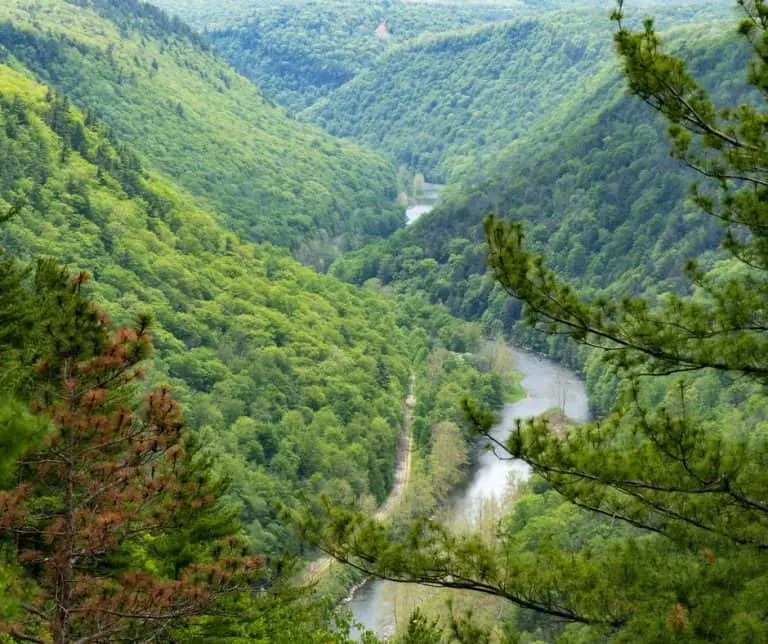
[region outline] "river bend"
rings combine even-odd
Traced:
[[[523,400],[504,406],[499,424],[491,431],[496,439],[505,440],[514,426],[516,418],[531,418],[557,407],[563,408],[566,415],[575,421],[586,422],[589,416],[588,402],[584,383],[572,372],[547,359],[522,350],[515,349],[515,369],[523,375],[522,386],[526,395]],[[454,520],[469,523],[474,521],[477,511],[485,500],[504,494],[510,475],[515,475],[519,480],[530,477],[530,468],[522,461],[501,461],[491,452],[482,451],[478,456],[474,470],[467,484],[454,494],[451,510]],[[391,581],[371,580],[356,591],[348,604],[355,620],[380,637],[386,638],[395,634],[398,621],[407,619],[408,615],[397,615]]]

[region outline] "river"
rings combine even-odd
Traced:
[[[515,348],[515,369],[523,375],[522,386],[526,394],[524,399],[505,406],[499,423],[492,432],[497,439],[504,440],[512,430],[516,418],[531,418],[555,407],[562,407],[567,416],[576,421],[583,422],[588,420],[589,413],[587,396],[584,384],[575,374],[544,358]],[[468,483],[455,493],[451,506],[451,512],[455,521],[472,522],[482,502],[492,497],[504,494],[510,475],[515,475],[519,480],[530,477],[530,470],[525,463],[518,461],[501,461],[491,452],[482,451],[476,460],[476,465]],[[391,587],[392,583],[373,579],[357,590],[348,605],[356,622],[383,638],[392,636],[395,632],[398,620],[406,620],[408,615],[397,615],[395,604],[395,594]],[[360,633],[353,633],[357,638]]]
[[[438,201],[442,187],[444,186],[436,184],[426,183],[420,196],[414,200],[412,204],[406,211],[407,225],[411,225],[424,215],[428,213],[434,208]]]

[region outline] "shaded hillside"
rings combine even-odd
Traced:
[[[501,6],[457,6],[447,11],[428,6],[398,2],[364,2],[346,0],[329,4],[320,2],[285,3],[274,7],[272,3],[253,6],[247,18],[230,25],[208,29],[207,34],[219,52],[243,74],[254,81],[270,97],[294,110],[304,109],[373,66],[378,58],[392,49],[424,33],[444,31],[507,18],[514,15],[515,11]]]
[[[244,232],[251,238],[294,248],[315,239],[329,252],[359,244],[367,237],[391,233],[405,218],[395,203],[395,172],[376,154],[336,140],[311,127],[297,123],[269,103],[251,85],[215,56],[197,34],[149,5],[127,0],[121,2],[48,0],[35,4],[11,0],[0,5],[0,44],[49,83],[64,91],[80,108],[91,111],[136,149],[153,168],[171,177],[198,198],[198,203],[216,210],[228,228]]]
[[[462,184],[446,191],[443,204],[413,226],[387,240],[337,261],[335,274],[359,282],[374,278],[405,292],[427,292],[434,301],[445,302],[454,313],[470,319],[485,319],[490,328],[511,330],[520,316],[519,304],[497,292],[486,270],[486,254],[481,222],[490,211],[525,223],[532,246],[546,255],[551,266],[586,289],[607,288],[616,293],[661,292],[679,287],[682,267],[678,257],[694,257],[716,247],[720,239],[715,222],[710,225],[690,224],[687,187],[694,177],[679,170],[677,162],[669,158],[668,141],[645,104],[627,97],[616,72],[608,68],[508,148],[484,162]],[[738,78],[746,64],[746,51],[732,42],[708,39],[704,28],[688,41],[695,44],[696,67],[707,71],[711,78]],[[721,94],[737,90],[726,81],[719,86]],[[699,47],[707,41],[706,55]]]
[[[425,174],[430,181],[442,183],[474,163],[480,153],[486,154],[513,140],[544,114],[554,109],[590,75],[603,66],[610,50],[610,29],[588,29],[588,24],[595,16],[582,16],[583,28],[550,20],[527,20],[423,38],[386,56],[371,69],[311,109],[306,117],[337,135],[358,139],[386,152],[398,162]]]
[[[532,13],[518,20],[422,37],[390,52],[363,73],[309,109],[303,116],[337,135],[352,138],[387,153],[396,163],[424,173],[429,181],[441,183],[458,180],[464,174],[475,171],[480,158],[496,154],[536,124],[562,108],[583,85],[613,63],[611,25],[602,9]],[[704,21],[705,16],[724,12],[717,7],[671,8],[661,14],[665,25],[682,20]]]
[[[379,0],[372,2],[365,0],[279,0],[275,1],[255,0],[154,0],[154,4],[176,14],[203,32],[223,56],[270,97],[293,110],[304,109],[361,74],[374,68],[384,71],[378,64],[379,58],[427,33],[449,32],[474,26],[522,17],[545,19],[544,12],[591,8],[600,10],[602,19],[608,6],[599,0],[584,2],[556,0],[479,0],[475,2],[443,0]],[[681,0],[674,5],[686,5]]]
[[[446,20],[445,14],[456,13],[464,15],[472,11],[475,16],[488,16],[497,17],[502,11],[504,15],[559,10],[569,8],[586,8],[607,9],[605,0],[377,0],[373,2],[366,0],[334,0],[333,5],[346,5],[349,11],[365,12],[371,6],[392,11],[411,10],[431,13],[435,20]],[[196,29],[214,31],[224,29],[239,23],[244,23],[254,16],[264,13],[270,8],[281,10],[285,7],[292,7],[298,11],[304,11],[310,7],[329,9],[317,0],[153,0],[153,4],[177,15]],[[634,0],[632,4],[657,15],[659,11],[672,6],[702,8],[700,0]],[[709,5],[732,6],[731,0],[710,0]]]

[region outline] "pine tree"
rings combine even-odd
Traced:
[[[193,617],[216,614],[218,601],[248,591],[262,573],[262,559],[248,554],[231,512],[221,508],[222,483],[211,476],[209,464],[200,456],[188,436],[179,406],[166,388],[149,393],[141,405],[134,405],[135,385],[142,377],[138,364],[150,354],[149,320],[143,316],[133,328],[123,328],[110,335],[106,316],[80,292],[89,278],[84,273],[67,280],[63,271],[51,263],[43,263],[35,276],[34,297],[42,305],[43,318],[28,331],[35,341],[23,358],[34,358],[34,374],[18,383],[16,394],[30,402],[35,415],[50,426],[44,441],[23,454],[17,463],[17,486],[0,494],[0,538],[10,539],[26,572],[37,584],[38,591],[15,622],[0,623],[0,630],[21,641],[45,641],[48,632],[54,642],[144,640],[187,626]]]
[[[34,325],[37,313],[24,284],[29,272],[12,259],[3,256],[0,248],[0,489],[12,483],[18,457],[45,432],[45,423],[35,419],[26,407],[15,395],[26,374],[22,366],[23,357],[30,348],[30,330]],[[0,225],[13,217],[21,209],[17,207],[10,210],[0,218]]]

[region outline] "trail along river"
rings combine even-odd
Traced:
[[[589,416],[588,402],[584,383],[572,372],[547,359],[515,348],[515,370],[523,374],[522,386],[526,395],[523,400],[504,406],[499,423],[493,430],[494,437],[500,440],[506,439],[518,418],[530,418],[560,406],[567,416],[575,421],[586,422]],[[491,452],[482,451],[476,460],[476,464],[468,483],[454,494],[450,508],[451,519],[471,525],[479,509],[486,500],[504,495],[511,474],[521,481],[530,477],[530,470],[526,464],[520,461],[501,461]],[[392,582],[377,580],[370,580],[356,591],[348,604],[354,619],[368,629],[383,638],[394,636],[399,620],[407,619],[408,615],[397,615]]]
[[[526,397],[518,402],[506,405],[502,411],[499,424],[493,430],[494,437],[502,441],[507,438],[517,418],[531,418],[554,408],[561,408],[568,417],[577,422],[587,421],[589,416],[588,401],[584,383],[572,372],[547,359],[519,349],[514,349],[516,370],[523,375],[522,384]],[[522,461],[501,461],[492,452],[482,451],[476,458],[474,468],[468,482],[454,493],[449,508],[449,521],[466,525],[471,525],[483,503],[494,497],[500,498],[504,495],[511,477],[525,481],[530,475],[530,468]],[[370,580],[354,591],[348,605],[355,621],[380,637],[386,638],[396,634],[398,619],[407,619],[408,615],[397,615],[393,582]],[[406,212],[409,226],[433,209],[438,200],[441,186],[427,184],[422,195]],[[361,633],[352,631],[357,638]]]

